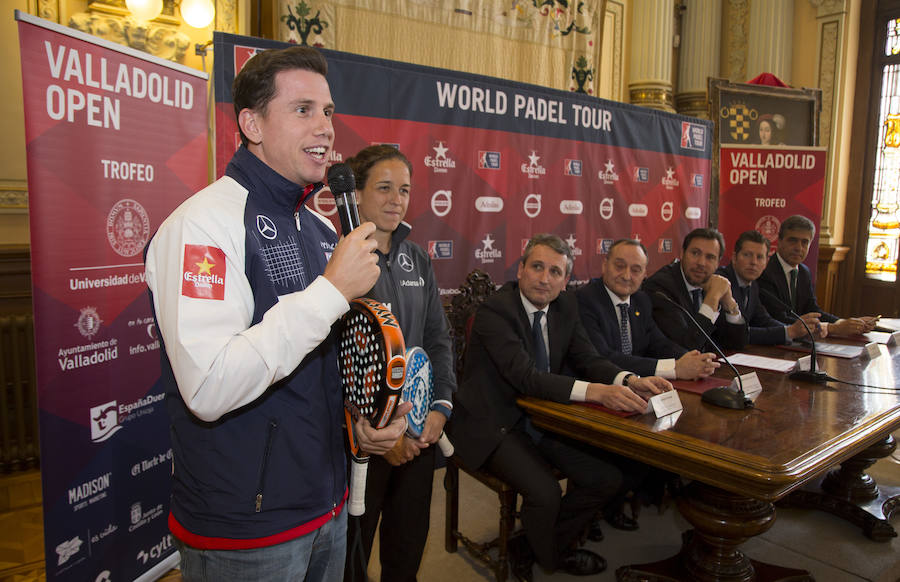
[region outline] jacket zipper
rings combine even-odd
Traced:
[[[267,433],[266,444],[264,451],[258,486],[257,493],[255,499],[255,512],[260,513],[263,497],[263,487],[267,470],[268,463],[275,432],[277,428],[277,424],[274,420],[270,420]]]

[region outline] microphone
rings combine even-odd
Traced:
[[[822,370],[816,370],[817,362],[816,346],[815,339],[810,329],[803,319],[784,301],[768,290],[759,285],[759,291],[785,308],[794,317],[801,322],[809,337],[811,344],[810,358],[810,370],[796,370],[789,375],[789,378],[804,381],[815,383],[824,383],[830,380],[837,381]]]
[[[354,229],[360,225],[355,188],[356,187],[354,174],[348,165],[343,163],[331,165],[327,173],[327,179],[328,185],[334,197],[337,210],[339,215],[342,234],[346,236]]]
[[[707,333],[688,310],[661,291],[656,290],[654,293],[681,310],[700,331],[726,364],[730,367],[734,373],[738,383],[738,390],[732,390],[730,386],[721,386],[712,388],[702,393],[701,400],[709,404],[721,407],[741,410],[754,407],[753,402],[747,398],[743,390],[742,380],[740,374],[716,343]]]

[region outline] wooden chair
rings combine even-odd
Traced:
[[[464,466],[458,456],[454,455],[447,462],[444,484],[446,496],[445,550],[451,553],[457,552],[458,542],[462,542],[469,553],[487,566],[493,573],[498,582],[506,581],[508,574],[507,543],[515,528],[517,500],[517,492],[502,480],[484,471],[474,470]],[[458,530],[459,504],[459,473],[460,469],[497,493],[500,505],[498,537],[484,543],[477,543]],[[460,288],[460,293],[454,296],[447,310],[456,359],[455,364],[458,380],[462,375],[466,343],[472,319],[477,308],[485,299],[495,292],[496,287],[488,274],[477,269],[469,274]],[[496,548],[496,558],[492,553]]]

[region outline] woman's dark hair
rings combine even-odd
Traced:
[[[368,146],[346,161],[354,173],[357,189],[364,189],[370,171],[374,165],[382,161],[393,159],[399,160],[407,166],[411,179],[413,171],[412,165],[405,155],[398,149],[394,146],[382,144]]]

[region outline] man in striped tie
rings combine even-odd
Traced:
[[[647,250],[640,241],[629,239],[621,239],[614,242],[609,250],[601,271],[602,277],[594,280],[577,291],[581,320],[592,342],[600,354],[624,369],[632,370],[641,375],[655,375],[670,379],[694,379],[710,376],[719,366],[714,353],[686,349],[664,335],[652,318],[652,304],[649,296],[639,289],[645,277],[649,260]]]

